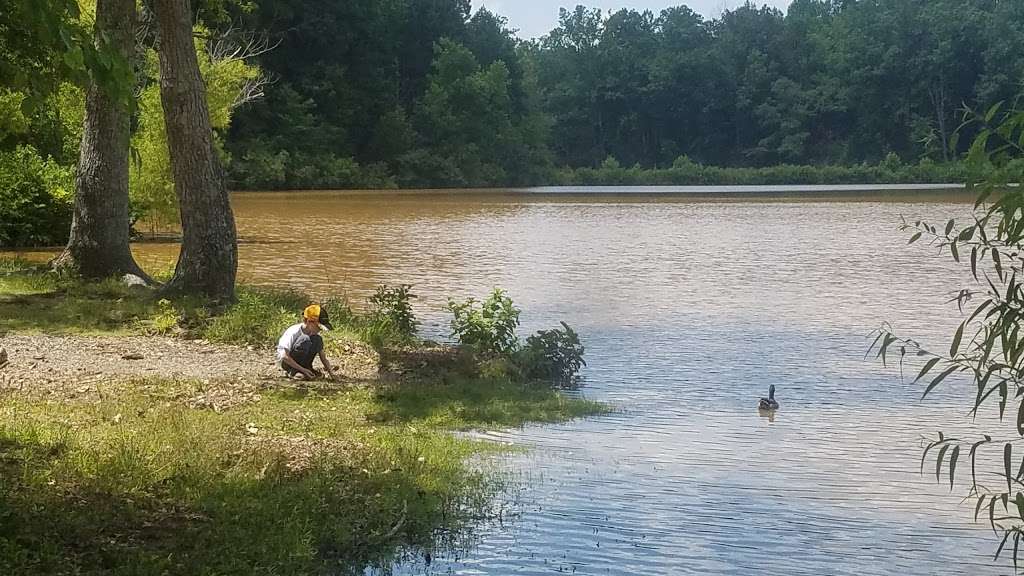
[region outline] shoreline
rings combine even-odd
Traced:
[[[510,482],[498,459],[482,468],[478,457],[510,451],[509,447],[468,437],[456,431],[517,428],[528,423],[555,423],[608,413],[612,407],[564,393],[544,382],[521,382],[468,370],[456,349],[419,340],[373,340],[343,313],[325,339],[330,361],[342,374],[342,380],[298,381],[284,377],[273,361],[273,342],[308,297],[241,286],[239,304],[214,314],[195,301],[168,302],[145,290],[111,281],[83,283],[0,259],[0,346],[8,360],[0,369],[0,525],[0,573],[154,574],[249,573],[254,565],[279,574],[314,574],[328,567],[340,573],[361,573],[365,567],[389,567],[404,550],[429,556],[470,541],[479,524],[490,519],[492,498]]]
[[[275,196],[292,194],[354,196],[399,196],[406,195],[419,196],[440,195],[463,196],[568,196],[591,195],[599,196],[614,195],[637,196],[684,196],[703,197],[725,196],[792,195],[815,194],[830,196],[857,195],[868,193],[952,193],[968,191],[967,185],[959,183],[909,184],[892,183],[888,184],[864,184],[724,185],[581,185],[525,187],[456,188],[335,189],[232,190],[231,195],[252,196]]]

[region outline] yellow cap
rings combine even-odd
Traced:
[[[319,320],[321,313],[321,307],[315,304],[309,306],[305,308],[303,314],[303,318],[307,320]]]

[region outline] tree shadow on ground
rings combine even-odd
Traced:
[[[303,471],[288,470],[282,460],[270,461],[257,476],[234,474],[229,466],[212,478],[185,473],[141,486],[130,477],[122,484],[100,482],[88,474],[71,474],[58,449],[37,440],[0,438],[0,573],[11,575],[65,574],[106,575],[167,574],[362,574],[367,566],[387,566],[400,547],[415,546],[431,549],[438,534],[457,534],[468,519],[465,508],[467,488],[478,487],[478,481],[469,471],[430,470],[429,466],[359,460],[341,464],[322,461]]]
[[[111,282],[55,287],[34,293],[20,294],[0,293],[0,333],[7,331],[40,331],[50,333],[87,333],[126,330],[140,322],[152,317],[158,311],[158,299],[152,291],[142,288],[131,288]]]

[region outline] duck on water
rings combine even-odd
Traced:
[[[759,402],[759,409],[764,410],[774,410],[779,408],[779,404],[774,397],[775,389],[775,385],[770,385],[769,390],[769,394],[767,398],[761,398]]]

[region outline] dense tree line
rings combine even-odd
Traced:
[[[351,188],[640,183],[644,184],[793,182],[916,181],[963,179],[957,163],[973,133],[956,134],[964,105],[979,110],[1018,94],[1024,77],[1024,3],[1012,0],[795,0],[785,13],[751,3],[708,20],[683,5],[655,13],[625,9],[608,14],[581,6],[561,12],[558,26],[539,40],[521,41],[502,16],[483,10],[472,12],[469,0],[250,0],[199,0],[193,4],[195,48],[207,98],[215,150],[227,169],[229,187],[240,189]],[[131,71],[93,40],[94,0],[0,0],[0,245],[64,243],[70,225],[89,86],[100,85],[118,105],[129,99],[131,216],[160,227],[180,221],[161,90],[152,2],[142,4]]]
[[[246,188],[511,185],[557,182],[556,168],[597,167],[611,156],[624,166],[669,167],[681,156],[705,165],[757,167],[783,163],[808,165],[878,163],[891,153],[904,163],[953,161],[965,146],[953,137],[963,104],[981,108],[1019,92],[1024,73],[1024,3],[1007,0],[795,0],[786,13],[750,3],[709,21],[683,5],[656,13],[625,9],[609,14],[582,6],[562,11],[559,26],[538,41],[519,41],[502,17],[481,9],[472,15],[467,0],[357,0],[327,4],[305,0],[257,0],[248,12],[234,14],[249,29],[266,31],[279,44],[259,61],[276,79],[263,101],[239,112],[227,139],[234,185]]]

